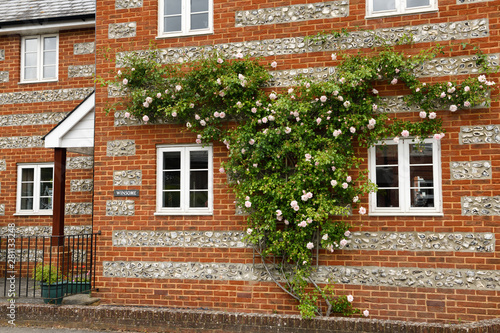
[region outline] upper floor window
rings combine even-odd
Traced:
[[[189,145],[185,146],[162,146],[158,148],[157,155],[157,214],[180,215],[207,215],[212,214],[213,200],[213,181],[212,158],[212,146],[202,147],[198,145]]]
[[[53,182],[53,164],[19,164],[18,169],[17,194],[17,205],[16,210],[18,214],[34,214],[38,215],[47,214],[52,214]]]
[[[375,146],[369,149],[369,169],[371,181],[378,185],[378,191],[370,194],[370,215],[440,215],[442,211],[441,178],[440,144],[438,140],[427,139],[422,143],[417,143],[410,139],[402,139],[397,143],[391,140]]]
[[[438,9],[438,5],[437,0],[367,0],[366,13],[366,17],[374,17],[389,16],[406,14],[419,13],[431,11],[435,11]]]
[[[164,37],[186,35],[191,35],[211,33],[213,30],[213,0],[159,0],[159,35]]]
[[[58,35],[39,35],[37,36],[22,37],[21,58],[21,81],[25,82],[50,81],[57,80],[58,74]]]

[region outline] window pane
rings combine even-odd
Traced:
[[[399,167],[396,166],[392,167],[377,167],[376,170],[376,184],[380,187],[398,187],[398,168]]]
[[[433,187],[433,166],[410,166],[410,173],[411,187],[418,187],[416,188],[425,187]]]
[[[55,66],[48,66],[43,68],[43,78],[55,78],[56,76],[56,70]]]
[[[53,175],[53,168],[49,167],[51,168],[41,168],[40,180],[43,181],[52,181]]]
[[[34,38],[32,39],[26,39],[25,42],[25,52],[37,52],[38,39]]]
[[[163,155],[163,169],[166,170],[180,170],[180,159],[181,153],[179,152],[164,152]]]
[[[386,145],[382,146],[378,145],[380,146],[376,146],[376,165],[397,165],[398,163],[398,146],[396,145]]]
[[[57,42],[57,37],[45,37],[44,40],[44,46],[43,50],[45,51],[50,50],[56,50]]]
[[[208,13],[204,13],[202,14],[192,14],[191,17],[191,30],[204,29],[208,28]]]
[[[417,7],[424,6],[429,6],[429,0],[407,0],[407,8]]]
[[[25,56],[25,67],[36,67],[37,65],[37,54],[35,53],[26,53]]]
[[[373,10],[374,12],[378,11],[391,10],[395,10],[396,6],[395,4],[395,0],[373,0]]]
[[[178,15],[182,13],[182,0],[164,0],[165,7],[164,10],[164,14],[167,15]]]
[[[22,183],[21,186],[21,196],[24,197],[32,197],[34,194],[34,184],[32,183]]]
[[[202,12],[208,11],[209,9],[209,5],[208,0],[191,0],[191,13]]]
[[[181,17],[179,16],[172,16],[164,19],[164,32],[170,32],[181,31]]]
[[[167,208],[173,208],[180,207],[180,191],[169,191],[167,192],[163,192],[163,203],[162,207]]]
[[[190,172],[190,189],[208,189],[208,172],[204,171],[194,171]]]
[[[377,207],[399,207],[399,190],[397,189],[380,189],[376,192],[377,198]]]
[[[196,169],[208,169],[208,151],[191,151],[190,154],[190,168],[191,170]]]
[[[169,172],[163,172],[163,190],[180,189],[180,184],[181,178],[180,171],[171,171]]]
[[[52,198],[41,198],[40,201],[40,210],[48,210],[52,209]]]
[[[37,79],[37,71],[35,67],[31,67],[29,68],[25,68],[24,73],[24,79],[28,80]]]
[[[434,191],[431,189],[422,189],[419,191],[415,189],[411,189],[411,207],[434,207]]]
[[[410,164],[431,164],[433,163],[432,156],[432,144],[428,144],[420,145],[413,144],[411,145],[410,146]]]
[[[55,65],[56,63],[56,52],[54,51],[47,51],[49,52],[44,52],[43,66],[44,65]]]
[[[21,201],[21,210],[32,210],[33,208],[33,199],[31,198],[22,198]]]
[[[26,181],[34,181],[34,169],[22,169],[22,177],[21,177],[23,182]]]
[[[208,207],[208,191],[195,191],[197,192],[192,191],[190,194],[190,207]]]
[[[41,182],[40,185],[40,196],[52,196],[52,183],[50,182]]]

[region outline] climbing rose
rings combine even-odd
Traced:
[[[128,84],[128,80],[126,79],[127,78],[123,79],[123,85],[127,85]]]
[[[248,228],[246,232],[247,232],[248,236],[249,235],[253,232],[253,229],[252,228]]]
[[[256,142],[255,141],[254,139],[250,139],[249,142],[250,145],[252,145]]]
[[[219,170],[220,173],[225,173],[225,170],[222,166]]]
[[[345,108],[351,107],[349,106],[351,105],[350,101],[345,101],[343,104]]]
[[[392,78],[394,79],[391,81],[392,86],[393,85],[397,84],[398,80],[396,78]]]
[[[359,214],[363,215],[366,214],[366,209],[364,207],[360,207],[359,212]]]
[[[336,53],[332,53],[331,55],[331,59],[334,61],[337,60],[337,54]]]
[[[428,114],[424,111],[421,111],[419,114],[420,118],[425,119],[427,115]]]
[[[325,102],[327,101],[327,97],[323,95],[320,97],[320,101],[324,103]]]
[[[306,221],[302,221],[297,225],[300,227],[306,227],[307,225]]]
[[[337,181],[335,180],[331,180],[331,184],[333,188],[334,187],[337,185]]]
[[[223,59],[219,58],[218,57],[217,61],[219,64],[223,63]]]
[[[441,138],[440,134],[434,134],[433,138],[437,140],[440,140]]]
[[[354,134],[356,132],[356,128],[352,127],[350,127],[350,132]]]
[[[130,113],[129,112],[125,112],[124,116],[125,118],[129,118],[130,117]]]
[[[442,98],[446,97],[446,93],[444,92],[443,91],[440,95],[441,99]]]
[[[352,295],[348,295],[347,298],[348,302],[352,303],[354,299]]]
[[[348,184],[346,183],[342,183],[342,185],[343,189],[347,189],[348,188]]]
[[[346,241],[348,240],[342,239],[340,242],[340,246],[344,247],[345,246],[346,246],[348,242]]]
[[[347,176],[346,180],[347,182],[351,182],[352,181],[352,177],[351,176]]]
[[[240,52],[239,52],[234,56],[238,59],[239,59],[243,58],[243,54]]]
[[[363,313],[364,316],[367,317],[369,316],[369,311],[368,310],[364,310]]]
[[[393,138],[393,141],[396,143],[398,143],[400,139],[399,138],[398,136],[397,136]]]
[[[328,234],[326,234],[322,236],[322,239],[326,241],[328,238]]]
[[[288,134],[291,132],[291,128],[287,127],[285,129],[285,133]]]
[[[245,200],[245,207],[249,208],[253,205],[252,204],[251,202],[247,200],[246,202]]]
[[[269,96],[269,97],[271,100],[275,100],[277,97],[277,95],[273,93],[272,92]]]
[[[275,61],[274,61],[271,63],[271,67],[274,68],[278,67],[277,66],[277,62]]]
[[[430,114],[429,112],[429,119],[435,119],[437,115],[436,114],[435,112],[431,112]]]
[[[451,112],[454,112],[458,110],[456,109],[458,109],[456,105],[451,105],[450,108],[449,108]]]
[[[182,86],[180,85],[176,85],[175,90],[178,91],[182,90]]]
[[[308,242],[310,243],[307,243],[307,248],[310,249],[314,248],[314,244],[312,242]]]
[[[349,237],[351,234],[352,233],[348,230],[346,231],[345,231],[344,235],[345,237]]]
[[[379,93],[377,89],[372,89],[372,93],[374,94],[378,94]]]
[[[404,129],[401,133],[402,136],[404,137],[408,137],[409,135],[409,131],[405,130]]]
[[[464,104],[465,107],[470,107],[471,103],[469,101],[465,101]]]

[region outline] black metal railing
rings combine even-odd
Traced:
[[[95,256],[97,236],[101,233],[92,234],[85,234],[58,236],[0,236],[0,297],[7,298],[43,298],[46,303],[60,304],[63,297],[74,294],[89,293],[95,286]]]

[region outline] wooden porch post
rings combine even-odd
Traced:
[[[64,227],[65,205],[65,186],[66,164],[66,148],[54,148],[54,172],[53,195],[53,213],[52,236],[52,245],[59,246],[64,246]]]

